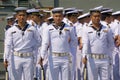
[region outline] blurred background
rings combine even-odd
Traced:
[[[4,45],[4,28],[6,24],[6,17],[10,15],[12,15],[13,11],[14,13],[14,8],[22,6],[25,7],[31,8],[35,8],[50,9],[54,7],[58,7],[60,6],[65,8],[74,7],[79,8],[77,9],[82,9],[85,11],[83,12],[88,12],[90,8],[92,8],[103,5],[103,6],[108,8],[112,8],[114,12],[115,11],[120,10],[120,0],[0,0],[0,80],[6,80],[4,79],[5,77],[5,76],[3,64],[2,62],[3,62],[2,58],[4,50],[3,46],[4,47],[3,43]]]

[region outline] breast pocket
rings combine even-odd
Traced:
[[[15,41],[17,41],[21,39],[21,33],[17,31],[13,31],[15,32],[12,32],[12,36]]]
[[[88,33],[88,37],[91,45],[92,45],[92,42],[93,44],[96,39],[96,34],[94,33]]]
[[[50,31],[51,37],[53,39],[57,38],[59,34],[59,32],[57,31]]]
[[[66,39],[70,38],[70,32],[69,31],[65,31],[63,30],[61,35],[59,35],[63,38],[67,38]]]
[[[88,36],[89,40],[94,40],[95,36],[95,33],[89,33],[88,31]]]
[[[28,40],[34,39],[33,38],[33,31],[26,31],[24,36],[26,36],[24,38]]]
[[[102,32],[101,35],[100,39],[105,40],[107,39],[107,32]]]

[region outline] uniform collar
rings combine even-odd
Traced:
[[[62,28],[65,24],[63,21],[60,26],[56,26],[55,23],[52,23],[52,25],[53,25],[55,29],[61,29],[61,26]]]
[[[29,24],[26,23],[23,29],[21,28],[20,27],[17,23],[16,26],[19,30],[25,31],[27,28]]]
[[[109,24],[105,21],[101,21],[102,24]]]
[[[72,26],[78,26],[79,24],[79,22],[78,21],[74,23],[69,20],[68,21],[69,25]]]
[[[89,23],[86,23],[86,22],[82,25],[87,26],[88,26]]]
[[[77,21],[78,22],[74,23],[74,26],[78,26],[80,23]]]
[[[109,25],[106,21],[102,21],[102,24],[109,28],[110,28],[110,23]]]
[[[60,26],[57,26],[53,23],[54,28],[57,29],[59,28],[59,35],[63,34],[62,33],[63,28],[64,30],[65,24],[63,21]]]
[[[5,30],[9,30],[7,29],[11,28],[11,25],[6,25]]]
[[[101,31],[103,25],[100,23],[100,26],[98,30],[92,25],[94,24],[90,24],[90,28],[91,26],[94,30],[98,32]]]

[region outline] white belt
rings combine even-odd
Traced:
[[[108,56],[104,54],[90,54],[91,58],[98,59],[104,59],[108,58]]]
[[[53,52],[52,55],[58,57],[68,56],[70,54],[68,53],[57,53]]]
[[[32,53],[26,53],[14,52],[14,56],[25,57],[29,57],[33,55]]]

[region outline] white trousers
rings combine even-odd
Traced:
[[[33,76],[34,72],[33,69],[34,71],[33,66],[33,57],[28,57],[22,58],[17,56],[13,56],[12,61],[11,68],[12,74],[11,75],[13,76],[11,80],[33,80]]]
[[[109,66],[109,62],[108,59],[97,59],[89,58],[88,67],[88,80],[109,80],[109,75],[108,71],[109,67],[107,66]]]
[[[120,80],[120,49],[119,48],[115,48],[113,52],[113,80]]]
[[[82,65],[82,53],[80,49],[79,51],[79,47],[77,47],[76,60],[76,64],[77,68],[76,69],[76,80],[81,80],[81,75],[82,71],[81,73]]]
[[[47,61],[49,62],[48,66],[48,70],[47,74],[48,76],[47,80],[60,80],[58,79],[65,80],[70,80],[69,71],[69,61],[68,56],[61,57],[57,57],[53,56],[52,59],[52,61]],[[51,59],[50,58],[50,60],[51,60]]]
[[[96,76],[100,78],[100,80],[109,80],[109,74],[110,74],[108,70],[109,70],[109,61],[106,59],[102,59],[104,60],[95,60],[96,69],[95,69],[97,73],[98,76]]]

